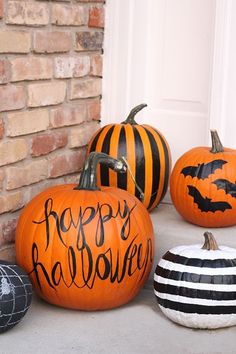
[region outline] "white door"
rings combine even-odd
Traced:
[[[153,125],[163,133],[170,145],[174,165],[178,157],[193,146],[208,145],[210,141],[209,128],[217,128],[224,144],[236,148],[236,101],[235,97],[236,81],[236,70],[235,66],[236,54],[236,1],[228,0],[107,0],[106,7],[106,26],[105,33],[102,123],[121,122],[129,112],[131,108],[140,103],[147,103],[148,107],[141,112],[137,118],[138,122]]]

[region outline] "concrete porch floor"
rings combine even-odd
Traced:
[[[214,330],[194,330],[177,325],[166,318],[158,308],[152,287],[153,271],[161,256],[169,249],[179,245],[198,243],[203,242],[203,233],[206,229],[189,224],[181,219],[172,206],[167,204],[163,204],[151,214],[154,226],[156,239],[154,267],[146,286],[133,301],[126,305],[117,309],[100,312],[88,312],[68,310],[50,305],[39,299],[35,294],[29,311],[20,323],[12,329],[0,336],[0,353],[33,354],[42,353],[49,354],[66,353],[64,354],[77,353],[85,354],[89,353],[118,354],[184,354],[236,354],[236,327]],[[236,227],[211,230],[214,234],[219,245],[226,245],[236,248]]]

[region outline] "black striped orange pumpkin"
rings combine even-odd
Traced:
[[[113,171],[109,170],[107,166],[100,166],[98,173],[98,185],[117,187],[128,191],[142,201],[148,210],[151,210],[158,205],[163,198],[167,190],[168,185],[171,161],[169,146],[161,133],[154,128],[148,125],[138,125],[133,117],[142,109],[148,105],[141,104],[132,109],[126,120],[119,124],[109,124],[99,129],[92,137],[88,145],[88,154],[92,151],[103,152],[115,158],[120,158],[124,157],[127,161],[130,170],[123,174],[118,175]]]

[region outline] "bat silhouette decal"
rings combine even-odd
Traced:
[[[220,159],[217,159],[205,164],[203,163],[196,166],[188,166],[182,169],[181,173],[186,177],[187,176],[196,177],[203,180],[207,178],[208,178],[209,175],[214,173],[217,169],[222,169],[223,165],[228,162]]]
[[[236,183],[232,183],[229,181],[225,179],[218,179],[212,182],[212,183],[216,185],[217,187],[217,189],[221,189],[225,191],[226,194],[230,194],[233,198],[236,198]]]
[[[199,209],[203,212],[213,212],[220,211],[224,212],[227,209],[232,209],[232,207],[229,203],[221,201],[215,202],[210,201],[213,199],[211,199],[206,197],[204,198],[196,187],[189,185],[188,186],[189,192],[188,194],[193,197],[194,201],[194,203],[196,203]]]

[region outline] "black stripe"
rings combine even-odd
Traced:
[[[184,287],[180,287],[168,284],[165,284],[154,281],[154,289],[159,292],[174,295],[192,298],[197,298],[215,300],[236,300],[236,292],[228,291],[222,291],[208,290],[196,289]]]
[[[232,274],[233,275],[212,275],[198,274],[185,272],[181,272],[172,270],[165,269],[157,265],[156,270],[156,274],[164,278],[175,280],[182,281],[197,283],[218,284],[236,284],[236,275]]]
[[[118,146],[118,156],[119,158],[125,156],[123,157],[127,157],[127,148],[125,131],[125,127],[123,126],[122,126],[119,137]],[[118,173],[117,176],[117,184],[118,188],[125,189],[126,191],[127,187],[127,173]]]
[[[148,129],[144,128],[148,136],[151,148],[152,154],[152,165],[153,169],[152,174],[152,193],[149,204],[147,208],[150,209],[153,204],[156,198],[157,193],[160,187],[159,185],[160,181],[160,161],[159,152],[158,148],[157,143],[152,133]],[[151,179],[150,178],[147,174],[146,178],[147,178]]]
[[[94,138],[92,142],[90,147],[90,151],[88,152],[96,151],[96,147],[98,140],[100,136],[100,135],[104,129],[106,127],[104,127],[100,129],[97,134]]]
[[[156,296],[157,302],[163,307],[182,312],[187,313],[208,314],[235,314],[236,312],[236,306],[219,306],[199,305],[190,304],[175,302],[170,300],[159,298],[161,297]]]
[[[189,258],[175,254],[174,254],[169,251],[163,256],[163,259],[167,260],[174,263],[190,266],[196,267],[213,268],[215,268],[236,267],[236,259],[212,259],[214,260],[209,259]]]
[[[135,179],[138,185],[141,189],[144,193],[145,191],[145,172],[146,174],[145,167],[145,159],[143,143],[140,135],[136,127],[135,126],[133,127],[134,133],[135,144],[136,164]],[[136,187],[135,189],[135,196],[139,198],[140,200],[140,193]]]
[[[107,154],[109,154],[110,148],[110,143],[112,134],[115,126],[113,124],[110,129],[107,132],[103,141],[101,151]],[[106,165],[101,164],[100,167],[101,180],[101,184],[105,186],[109,186],[109,167]]]

